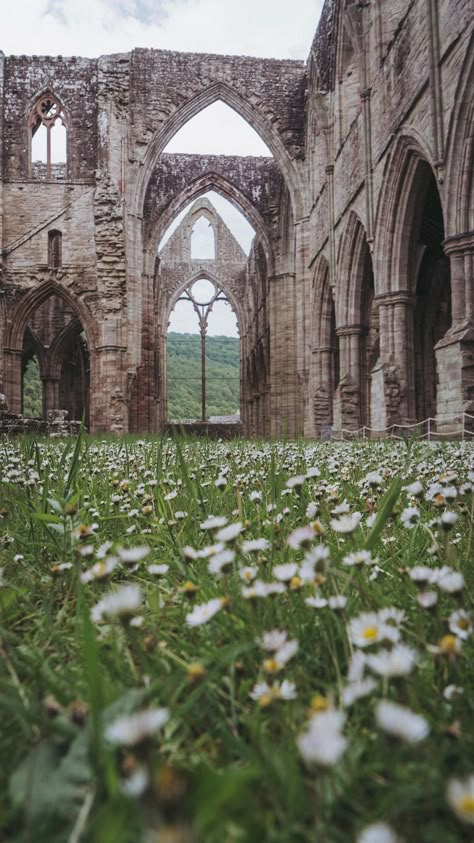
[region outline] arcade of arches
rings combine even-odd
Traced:
[[[10,414],[22,414],[24,377],[33,358],[40,372],[42,413],[66,409],[71,419],[85,418],[91,431],[154,432],[166,422],[166,335],[169,316],[180,295],[196,281],[206,277],[224,292],[235,313],[240,333],[241,417],[246,435],[323,435],[330,429],[381,428],[433,418],[441,431],[474,408],[474,19],[471,0],[326,1],[306,62],[145,50],[95,59],[0,55],[0,383]],[[217,100],[229,106],[257,132],[272,154],[268,158],[164,153],[170,140],[188,121]],[[255,232],[248,256],[204,194],[214,190],[240,210]],[[192,245],[192,231],[201,217],[213,229],[213,256]],[[183,209],[189,209],[165,246],[159,248],[165,232]]]

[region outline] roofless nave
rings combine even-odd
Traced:
[[[175,294],[204,272],[189,259],[182,277],[158,253],[159,242],[173,218],[192,201],[213,189],[239,207],[256,232],[251,251],[235,277],[224,247],[219,253],[228,271],[217,279],[238,314],[241,343],[241,412],[248,435],[318,434],[325,428],[378,427],[435,416],[440,424],[474,407],[474,26],[471,0],[374,0],[365,3],[327,0],[307,63],[145,50],[93,59],[0,56],[1,139],[0,180],[0,386],[13,413],[22,412],[22,374],[32,354],[39,359],[46,409],[66,409],[77,418],[86,410],[91,431],[157,431],[166,418],[165,331]],[[231,107],[255,129],[271,151],[273,158],[170,155],[162,152],[176,132],[198,112],[219,99]],[[65,162],[57,155],[59,136],[66,135]],[[37,159],[38,138],[43,135],[45,154]]]

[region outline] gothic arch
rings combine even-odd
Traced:
[[[97,341],[97,325],[82,302],[78,299],[65,287],[51,280],[31,290],[25,294],[16,307],[10,319],[5,336],[5,345],[10,351],[22,350],[24,333],[29,319],[36,309],[52,295],[56,295],[60,297],[77,313],[87,337],[88,345],[91,351],[95,348]]]
[[[271,151],[281,171],[290,193],[295,216],[300,216],[303,193],[300,174],[296,166],[277,131],[273,130],[261,112],[225,82],[217,82],[189,99],[173,112],[161,128],[157,130],[148,147],[132,190],[131,212],[138,215],[142,214],[146,191],[149,180],[161,154],[171,139],[187,122],[212,103],[220,100],[237,112],[260,136]]]
[[[474,33],[467,46],[465,63],[460,78],[455,97],[455,104],[451,117],[447,145],[449,153],[446,182],[448,194],[446,213],[446,228],[449,235],[453,236],[474,231],[474,64]]]
[[[184,281],[173,293],[166,308],[163,312],[162,329],[166,335],[167,327],[171,313],[175,306],[179,298],[186,289],[197,281],[203,279],[208,279],[222,289],[229,301],[236,315],[240,334],[242,332],[243,318],[242,306],[231,292],[223,286],[222,282],[213,272],[206,269],[199,269]]]
[[[360,325],[361,315],[363,293],[364,271],[368,248],[366,232],[360,218],[355,211],[351,209],[340,241],[337,274],[338,279],[337,298],[337,323],[339,328],[345,325]]]
[[[383,185],[377,207],[374,252],[374,258],[376,285],[376,294],[380,295],[401,290],[408,291],[410,269],[408,263],[409,250],[407,246],[416,218],[420,214],[424,199],[423,192],[419,189],[426,177],[428,169],[434,174],[432,153],[418,133],[407,127],[397,140],[384,170]]]
[[[242,213],[245,218],[253,228],[263,245],[268,265],[273,266],[274,260],[272,244],[264,220],[258,211],[238,187],[216,173],[209,173],[189,183],[184,191],[175,196],[153,226],[146,239],[146,248],[155,250],[162,237],[171,223],[188,204],[198,199],[207,192],[213,190],[226,199],[238,210]]]
[[[63,356],[74,335],[78,336],[82,333],[83,327],[80,319],[75,318],[64,327],[55,337],[49,352],[49,367],[51,375],[58,377],[60,376]]]

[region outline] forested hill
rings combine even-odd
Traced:
[[[167,349],[168,393],[168,418],[172,420],[201,418],[201,339],[199,335],[170,333],[168,334]],[[206,387],[207,416],[232,415],[239,413],[240,390],[239,339],[225,336],[206,337]]]

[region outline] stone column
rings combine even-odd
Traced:
[[[18,349],[4,348],[4,386],[7,403],[11,413],[18,414],[22,413],[22,361],[23,351]]]
[[[49,410],[54,410],[65,409],[60,407],[59,398],[59,377],[47,375],[41,378],[43,386],[43,417],[46,419]]]
[[[128,432],[128,418],[126,356],[127,347],[124,339],[126,330],[120,319],[110,319],[101,324],[101,338],[91,357],[90,414],[90,427],[92,433],[107,431],[119,434]]]
[[[378,406],[382,398],[384,405],[384,413],[378,413],[378,427],[383,417],[387,426],[399,423],[412,423],[415,419],[415,366],[414,355],[413,316],[414,302],[413,297],[408,291],[396,291],[378,296],[376,300],[379,306],[380,322],[380,341],[381,361],[376,370],[376,384],[372,392],[372,406]]]
[[[470,232],[447,239],[443,245],[445,253],[450,257],[451,268],[452,324],[446,335],[437,344],[435,349],[437,372],[437,427],[448,430],[454,426],[458,427],[464,413],[474,414],[474,233]],[[470,429],[474,426],[474,420],[467,419]],[[454,419],[458,419],[453,426]]]
[[[347,429],[357,430],[360,426],[361,420],[360,357],[361,349],[361,338],[363,327],[359,325],[350,325],[338,328],[336,333],[339,338],[340,370],[341,376],[334,398],[334,426],[336,430]]]
[[[271,394],[271,435],[277,437],[284,434],[293,437],[301,431],[302,418],[298,416],[299,404],[299,389],[297,373],[296,324],[296,281],[294,273],[286,273],[269,278],[270,340],[271,355],[270,372]]]

